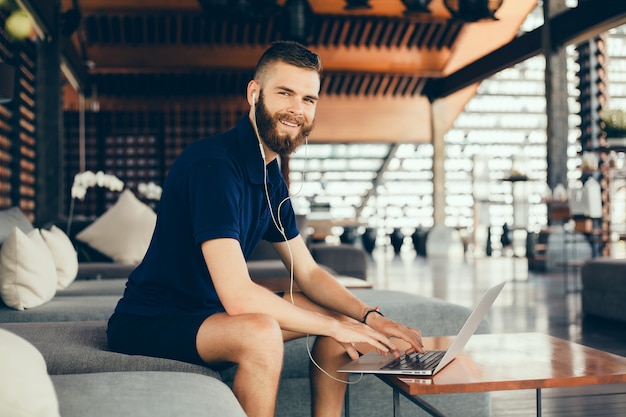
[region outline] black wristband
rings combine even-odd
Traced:
[[[365,313],[361,322],[365,324],[368,317],[371,313],[374,313],[379,314],[379,315],[384,317],[383,313],[381,313],[378,307],[376,307],[374,308],[369,310]]]

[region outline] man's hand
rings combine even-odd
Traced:
[[[399,349],[387,336],[371,327],[360,322],[351,320],[352,321],[337,321],[337,328],[330,336],[341,344],[346,350],[351,359],[356,359],[360,356],[354,346],[355,343],[366,343],[372,346],[383,354],[391,354],[395,356],[399,356]]]
[[[410,344],[411,347],[404,352],[408,354],[415,352],[424,353],[424,350],[422,342],[421,333],[418,329],[414,329],[377,314],[370,314],[367,318],[366,324],[384,335],[388,338],[395,337],[403,340]]]

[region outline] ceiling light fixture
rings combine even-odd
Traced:
[[[495,14],[502,4],[504,0],[444,0],[444,4],[454,19],[462,20],[468,22],[474,22],[485,19],[498,20],[495,16]]]
[[[284,10],[286,18],[284,20],[283,33],[286,39],[296,41],[306,45],[309,44],[313,36],[314,22],[315,17],[307,0],[288,0]]]
[[[275,0],[197,0],[203,10],[210,16],[222,17],[227,16],[236,18],[263,19],[273,15],[281,9]]]
[[[369,4],[369,0],[346,0],[346,5],[344,8],[345,10],[366,9],[370,9],[373,7]]]
[[[406,9],[404,12],[405,15],[409,15],[427,13],[431,13],[428,6],[432,0],[402,0],[402,3],[405,5]]]

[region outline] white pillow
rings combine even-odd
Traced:
[[[0,416],[31,417],[60,417],[58,401],[54,387],[48,374],[43,356],[32,344],[20,337],[4,329],[0,329],[0,390]]]
[[[15,227],[4,242],[0,250],[0,295],[7,306],[20,310],[39,306],[52,299],[56,293],[57,281],[56,267],[53,258],[40,233],[39,229],[35,229],[26,234],[19,229]]]
[[[78,255],[69,237],[60,229],[53,224],[49,231],[44,229],[40,229],[41,234],[49,250],[53,257],[56,266],[57,278],[57,290],[61,290],[66,288],[76,279],[78,272]]]
[[[156,213],[148,206],[136,198],[132,191],[127,189],[121,193],[116,203],[90,225],[76,235],[77,239],[87,244],[118,262],[133,265],[139,264],[143,258],[148,248],[156,222]]]

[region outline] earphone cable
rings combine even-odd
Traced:
[[[285,241],[289,255],[290,276],[289,293],[291,303],[295,306],[294,291],[294,260],[292,250],[283,225],[280,215],[283,204],[289,200],[292,196],[287,196],[278,204],[276,216],[272,208],[271,201],[267,184],[267,171],[265,155],[261,139],[256,122],[256,110],[254,100],[256,95],[252,95],[252,106],[254,115],[253,120],[253,127],[259,143],[263,164],[263,171],[264,175],[263,182],[265,195],[272,220],[275,226]],[[362,372],[356,381],[343,380],[335,377],[324,369],[314,360],[309,344],[309,334],[306,334],[306,343],[307,353],[311,362],[324,374],[328,377],[336,381],[350,385],[355,384],[361,381],[363,377]],[[305,139],[305,156],[304,167],[302,175],[302,181],[299,189],[294,195],[298,195],[303,188],[304,181],[304,177],[306,173],[306,167],[308,159],[307,155],[308,147],[308,135]]]

